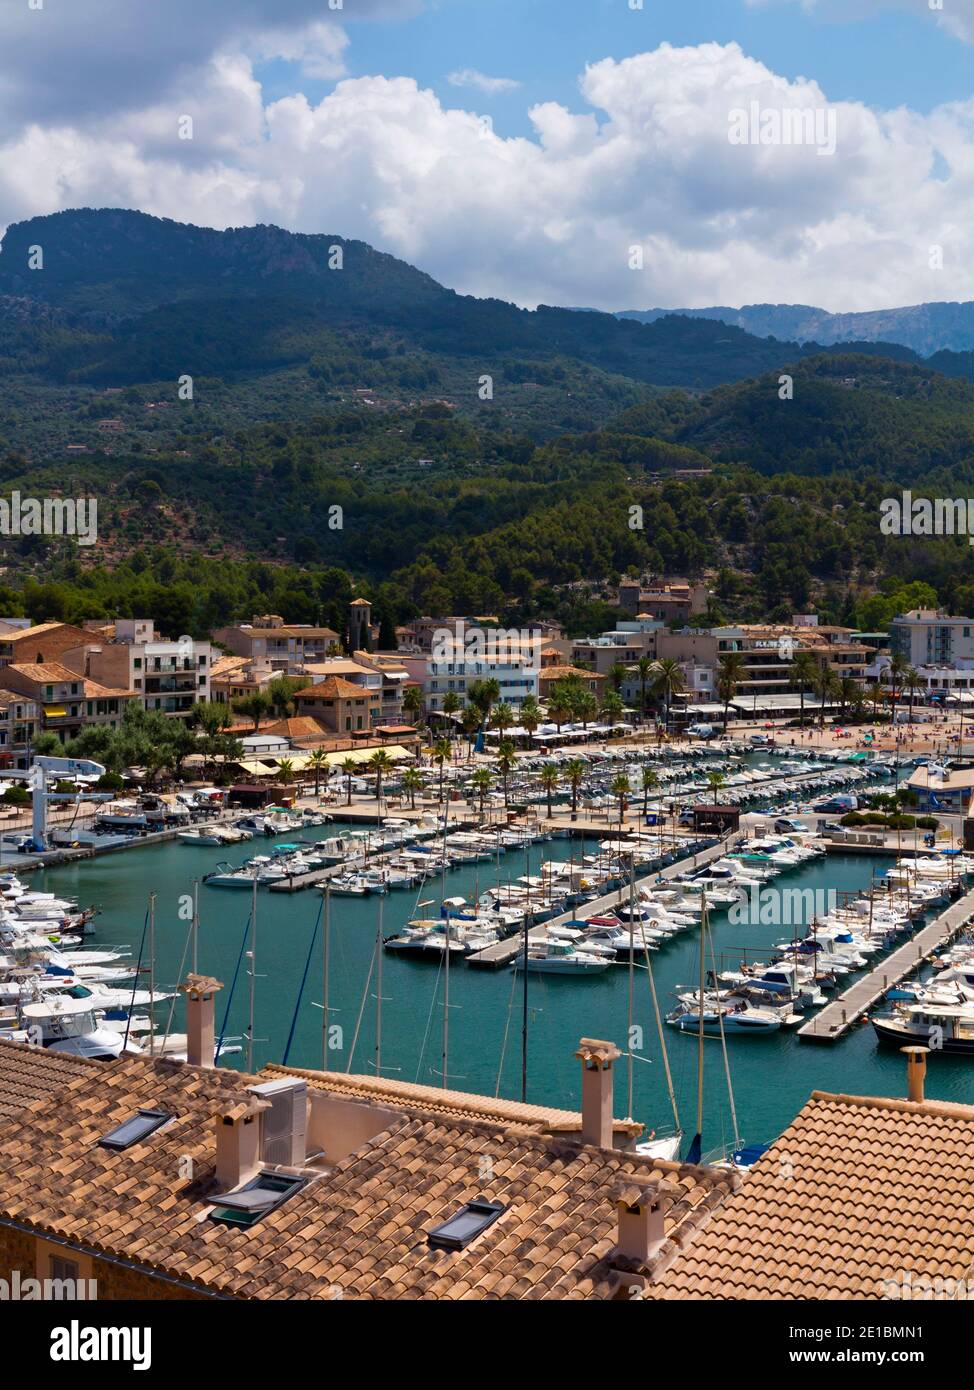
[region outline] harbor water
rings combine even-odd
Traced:
[[[374,961],[380,903],[383,937],[394,933],[412,917],[437,915],[442,896],[474,898],[495,882],[538,870],[541,859],[565,860],[583,853],[582,842],[561,839],[506,853],[498,861],[461,866],[421,888],[362,898],[331,898],[328,1037],[324,1048],[322,939],[320,892],[258,893],[254,1065],[283,1061],[293,1023],[289,1065],[375,1073],[378,976]],[[225,849],[186,846],[173,841],[43,870],[31,876],[32,886],[99,907],[91,946],[126,945],[138,953],[150,892],[155,893],[156,987],[173,990],[187,944],[193,885],[219,861],[239,864],[264,849],[258,841]],[[872,1028],[864,1023],[836,1044],[801,1044],[791,1030],[760,1037],[729,1036],[727,1046],[738,1133],[746,1143],[769,1142],[788,1124],[813,1091],[904,1096],[906,1060],[894,1049],[878,1048]],[[611,1039],[626,1050],[630,971],[621,963],[594,977],[528,976],[528,1101],[577,1110],[580,1104],[580,1070],[573,1054],[582,1035]],[[449,971],[448,1078],[450,1088],[520,1099],[523,977],[510,969],[474,970],[454,958]],[[445,969],[439,965],[384,952],[381,971],[381,1072],[386,1078],[443,1085]],[[217,1027],[242,1050],[225,1057],[221,1065],[244,1067],[250,999],[248,924],[252,894],[206,887],[199,883],[198,968],[225,983],[217,999]],[[634,974],[633,1117],[651,1129],[670,1133],[673,1123],[647,971],[641,966]],[[891,860],[829,853],[773,880],[780,888],[845,891],[863,889]],[[711,915],[717,968],[736,969],[742,959],[767,961],[769,948],[796,935],[792,924],[740,925],[718,910]],[[705,1040],[704,1154],[732,1148],[735,1136],[720,1039]],[[661,1011],[670,1011],[676,988],[696,989],[699,967],[699,932],[689,928],[651,955]],[[688,1135],[695,1128],[697,1040],[664,1026],[680,1119]],[[928,1097],[974,1103],[974,1069],[967,1060],[938,1056],[928,1067]],[[617,1064],[615,1113],[623,1117],[628,1109],[628,1062]],[[340,834],[340,824],[301,832],[304,839]],[[172,1031],[184,1031],[183,1000],[177,1000]],[[157,1025],[164,1031],[170,1004],[157,1005]]]

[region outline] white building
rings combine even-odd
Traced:
[[[974,659],[974,619],[968,617],[950,616],[940,610],[918,609],[895,617],[889,625],[891,653],[901,655],[914,667],[926,666],[949,667]]]

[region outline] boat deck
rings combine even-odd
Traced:
[[[636,881],[636,891],[644,887],[651,890],[661,876],[666,881],[689,868],[699,868],[725,855],[733,841],[738,838],[740,832],[736,831],[690,856],[686,856]],[[627,884],[594,901],[562,913],[529,930],[529,940],[543,941],[550,927],[562,925],[572,920],[582,911],[589,917],[610,912],[621,903],[629,901],[630,891]],[[513,936],[466,957],[466,964],[475,967],[496,969],[507,965],[521,952],[524,933],[520,931]]]
[[[886,992],[918,967],[974,919],[974,889],[971,889],[942,912],[908,941],[890,954],[798,1030],[796,1036],[806,1042],[835,1042],[854,1027],[868,1009],[884,996]]]

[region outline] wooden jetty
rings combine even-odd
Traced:
[[[798,1030],[796,1036],[804,1042],[834,1042],[851,1030],[868,1010],[902,979],[920,966],[974,919],[974,889],[971,889],[901,946],[890,954]]]
[[[669,880],[690,868],[699,868],[725,855],[733,841],[738,838],[739,832],[734,831],[722,839],[667,865],[636,881],[635,892],[645,887],[651,889],[660,879]],[[583,904],[551,918],[528,931],[529,939],[540,942],[544,939],[549,928],[566,924],[583,911],[588,916],[610,913],[618,904],[629,900],[630,890],[627,884],[594,901]],[[523,931],[518,931],[515,935],[465,957],[465,963],[473,967],[495,969],[508,965],[521,952],[523,945]]]

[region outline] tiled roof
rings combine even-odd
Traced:
[[[322,681],[294,692],[292,699],[315,697],[333,698],[370,697],[379,698],[379,692],[346,680],[339,676],[329,676]]]
[[[95,1254],[106,1254],[217,1294],[236,1298],[576,1299],[613,1297],[617,1284],[616,1268],[633,1269],[615,1253],[619,1192],[653,1190],[663,1213],[666,1238],[652,1263],[670,1260],[728,1194],[737,1178],[717,1170],[666,1163],[488,1123],[400,1113],[378,1117],[385,1127],[342,1160],[313,1174],[303,1189],[248,1228],[210,1221],[206,1196],[219,1192],[214,1175],[215,1121],[220,1115],[248,1113],[256,1101],[240,1073],[135,1057],[91,1069],[70,1059],[78,1078],[62,1086],[56,1107],[46,1097],[0,1124],[0,1217]],[[429,1247],[427,1233],[474,1198],[498,1201],[506,1208],[499,1220],[460,1252]],[[167,1108],[175,1118],[123,1152],[102,1148],[96,1141],[140,1107]]]
[[[296,716],[279,719],[266,728],[262,728],[262,732],[279,735],[291,739],[324,738],[332,732],[326,729],[314,719],[308,716]]]
[[[25,1044],[0,1041],[0,1117],[14,1116],[38,1100],[60,1095],[67,1086],[83,1077],[102,1075],[105,1064],[93,1060],[68,1057],[48,1050],[31,1047]]]
[[[573,1133],[581,1130],[581,1116],[579,1112],[456,1091],[388,1078],[335,1072],[311,1071],[270,1064],[260,1074],[275,1077],[297,1076],[307,1080],[309,1085],[337,1096],[386,1104],[413,1114],[435,1117],[461,1118],[498,1123],[522,1132]],[[636,1121],[614,1120],[615,1133],[637,1138],[645,1127]]]
[[[539,681],[551,681],[576,676],[589,680],[606,680],[605,676],[594,671],[569,665],[552,665],[547,667],[542,667],[539,673]]]
[[[870,1300],[889,1296],[884,1281],[898,1279],[908,1270],[915,1288],[921,1278],[970,1279],[974,1234],[974,1106],[833,1095],[815,1092],[791,1125],[751,1171],[740,1190],[729,1199],[691,1249],[648,1292],[648,1297],[663,1299],[731,1299]]]

